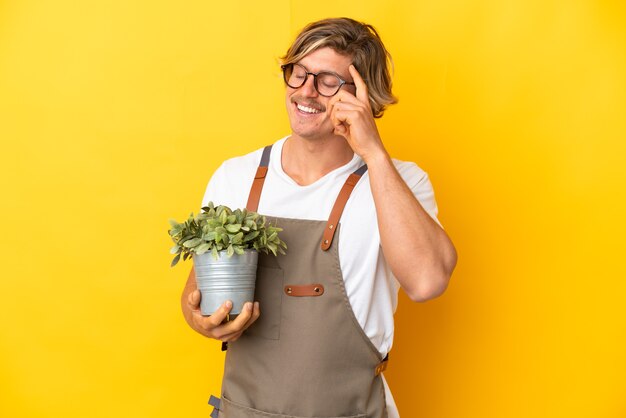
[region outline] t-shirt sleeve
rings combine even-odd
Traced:
[[[433,188],[430,180],[428,174],[414,163],[408,162],[396,162],[396,168],[421,205],[434,221],[443,228],[437,217],[438,215],[438,207],[436,202]]]
[[[201,207],[207,206],[209,202],[213,202],[216,206],[221,204],[221,200],[224,195],[223,189],[225,186],[224,171],[224,163],[221,164],[211,177],[206,188],[202,202]]]
[[[254,153],[252,153],[246,156],[234,158],[224,161],[213,174],[209,181],[201,204],[205,206],[211,201],[216,206],[223,205],[229,207],[233,210],[245,207],[258,162]]]

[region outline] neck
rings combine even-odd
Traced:
[[[283,147],[281,161],[284,172],[301,186],[305,186],[313,183],[328,173],[348,163],[352,160],[354,153],[347,142],[343,137],[337,136],[313,140],[300,137],[296,135],[292,135],[284,142]]]

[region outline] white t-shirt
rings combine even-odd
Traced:
[[[393,275],[383,256],[377,222],[377,216],[371,191],[368,172],[366,172],[356,185],[344,209],[340,222],[338,253],[347,295],[359,324],[383,357],[391,350],[394,333],[394,314],[396,309],[399,284]],[[281,161],[282,147],[286,137],[276,142],[272,148],[269,166],[258,208],[259,213],[270,216],[326,221],[347,177],[365,163],[356,153],[349,163],[330,172],[310,185],[300,186],[283,171]],[[248,154],[227,160],[216,170],[207,187],[202,204],[204,206],[210,201],[217,205],[225,205],[234,210],[246,206],[252,182],[260,161],[263,148]],[[439,224],[437,207],[432,186],[427,174],[414,163],[394,160],[394,165],[427,213]],[[397,410],[385,381],[389,418],[397,417]]]

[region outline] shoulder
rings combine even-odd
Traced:
[[[396,169],[405,182],[412,188],[416,185],[423,182],[428,178],[428,174],[420,167],[416,163],[408,161],[404,161],[396,159],[391,159]]]
[[[231,158],[224,161],[218,170],[226,172],[229,174],[235,174],[243,170],[256,170],[260,162],[262,153],[264,148],[260,148],[249,153],[244,155]]]
[[[232,207],[244,207],[249,190],[260,162],[263,151],[265,146],[243,155],[227,159],[218,167],[209,180],[202,203],[204,206],[210,201]]]
[[[244,155],[231,158],[224,161],[223,162],[214,173],[211,179],[211,182],[216,181],[238,184],[240,183],[241,179],[252,179],[259,165],[263,151],[265,147],[262,147]]]

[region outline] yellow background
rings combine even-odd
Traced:
[[[0,3],[0,112],[2,216],[0,307],[0,417],[149,417],[208,416],[207,395],[219,392],[223,358],[217,342],[204,339],[187,329],[179,310],[179,296],[190,265],[169,269],[167,218],[181,219],[198,207],[209,177],[222,160],[254,150],[288,133],[278,59],[303,24],[319,18],[345,15],[375,24],[395,59],[395,90],[401,101],[380,120],[379,129],[393,156],[416,162],[431,175],[440,211],[440,219],[458,249],[459,262],[446,295],[425,304],[413,304],[402,295],[397,315],[397,335],[387,376],[403,417],[441,418],[586,417],[626,417],[626,286],[624,280],[626,108],[626,8],[623,1],[490,0],[258,2],[13,0]]]

